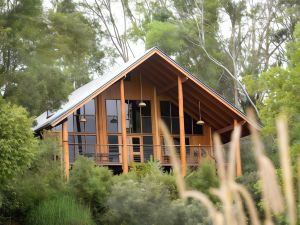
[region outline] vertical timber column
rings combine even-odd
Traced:
[[[157,91],[155,86],[154,88],[153,98],[154,120],[154,125],[155,123],[154,132],[154,145],[155,145],[154,149],[155,153],[154,152],[155,158],[155,159],[160,161],[161,163],[161,152],[162,150],[160,144],[159,126],[158,121],[158,115],[157,102],[158,104],[157,97]]]
[[[183,95],[182,80],[180,76],[178,76],[178,97],[179,115],[180,134],[180,151],[181,167],[181,171],[183,176],[187,175],[186,174],[186,153],[185,136],[184,117]]]
[[[67,119],[66,121],[62,123],[62,133],[63,151],[64,169],[66,178],[68,181],[69,177],[69,171],[70,167],[69,156],[69,152],[68,135],[68,130]]]
[[[123,173],[128,173],[128,155],[127,142],[126,125],[126,121],[125,102],[124,85],[124,81],[122,78],[120,81],[120,89],[121,107],[121,118],[122,136],[122,163]]]
[[[236,176],[241,176],[242,174],[241,158],[240,147],[240,141],[238,141],[236,148]],[[235,119],[234,122],[234,128],[237,128],[235,127],[239,124],[238,123]]]

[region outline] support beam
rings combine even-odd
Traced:
[[[162,89],[161,90],[160,89],[158,93],[159,95],[164,93],[176,87],[177,85],[177,83],[175,82],[173,83],[171,83]],[[186,82],[188,79],[189,78],[186,77],[182,78],[182,83]]]
[[[123,173],[128,173],[128,157],[127,140],[126,125],[126,121],[125,102],[124,85],[124,81],[122,78],[120,81],[120,90],[121,108],[121,118],[122,136],[122,163]]]
[[[180,151],[181,167],[181,171],[183,176],[187,175],[186,174],[186,153],[185,136],[184,117],[184,109],[183,96],[182,79],[179,75],[178,78],[178,97],[179,115],[180,134]]]
[[[220,129],[216,131],[216,133],[221,134],[225,133],[229,131],[233,130],[235,125],[233,124],[234,125],[230,125],[226,127]],[[237,124],[240,124],[238,125],[243,126],[246,122],[247,121],[243,121],[239,123],[235,120]]]
[[[62,136],[63,152],[64,170],[66,179],[69,180],[70,160],[69,162],[69,152],[68,135],[68,127],[67,120],[62,123]]]
[[[160,161],[161,163],[161,152],[162,150],[160,144],[160,137],[159,130],[158,117],[159,119],[158,111],[158,107],[157,92],[156,87],[154,87],[153,100],[154,118],[154,137],[154,146],[155,144],[154,153],[155,159]]]
[[[242,174],[241,158],[240,147],[240,140],[239,140],[236,147],[236,176],[241,176]],[[235,129],[238,125],[238,124],[237,120],[234,120],[234,127]]]

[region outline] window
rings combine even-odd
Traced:
[[[95,100],[93,99],[87,103],[83,106],[77,110],[71,115],[68,118],[69,143],[70,159],[71,164],[76,160],[76,155],[83,155],[87,157],[94,157],[96,148],[96,113]]]
[[[166,125],[172,134],[179,134],[180,130],[179,121],[179,111],[178,107],[174,104],[168,101],[161,101],[160,104],[160,112],[162,120],[166,123]],[[203,135],[203,126],[199,125],[197,125],[195,120],[193,120],[185,111],[184,116],[185,134],[194,134]]]
[[[116,135],[110,135],[108,136],[109,152],[109,162],[119,162],[119,145],[118,136]]]
[[[146,107],[139,107],[140,100],[125,100],[126,125],[126,129],[127,133],[152,133],[151,110],[151,106],[150,101],[143,101],[146,103]],[[121,104],[120,100],[106,100],[107,127],[107,132],[112,134],[115,133],[121,133]]]
[[[143,144],[144,158],[144,162],[149,161],[151,159],[153,159],[153,149],[152,136],[143,136]]]

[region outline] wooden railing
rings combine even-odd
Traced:
[[[82,147],[79,145],[74,145],[74,148],[69,148],[75,150],[70,152],[70,162],[73,164],[79,154],[94,159],[97,164],[102,165],[122,165],[122,144],[108,144],[106,145],[84,145],[87,147]],[[136,162],[145,162],[151,159],[153,160],[158,151],[160,151],[161,158],[160,161],[162,165],[171,165],[170,158],[170,153],[169,146],[165,145],[132,145],[128,144],[128,155],[129,163]],[[214,159],[213,151],[213,147],[208,145],[186,145],[186,149],[187,165],[194,166],[199,164],[201,160],[205,158]],[[180,145],[174,145],[179,158],[180,158]],[[144,150],[140,152],[134,152],[132,148],[137,147]]]

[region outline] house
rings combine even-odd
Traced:
[[[249,134],[248,125],[257,126],[252,124],[243,113],[198,79],[160,50],[156,48],[152,48],[140,56],[126,63],[118,69],[90,82],[76,90],[70,95],[68,101],[58,110],[50,115],[46,112],[39,116],[34,131],[42,135],[44,130],[61,131],[63,146],[63,154],[66,174],[78,155],[82,155],[93,158],[98,165],[104,165],[116,170],[120,170],[126,173],[131,163],[142,163],[152,159],[160,161],[161,165],[166,167],[170,166],[169,152],[159,129],[159,122],[161,118],[168,127],[174,140],[175,146],[180,157],[183,174],[187,166],[197,166],[202,158],[207,157],[213,158],[213,148],[212,133],[216,132],[220,134],[224,143],[230,142],[230,135],[236,124],[240,124],[242,128],[242,137]],[[236,162],[237,174],[241,174],[241,165],[240,154],[238,150]]]

